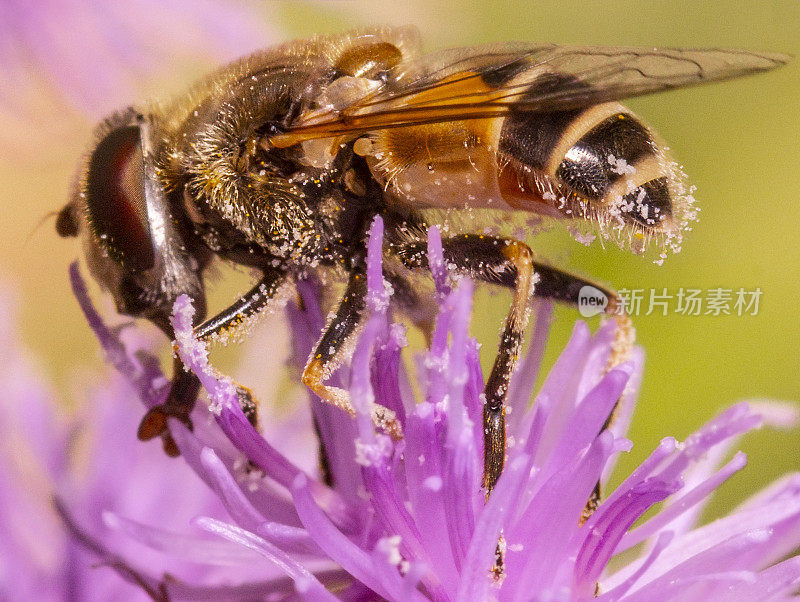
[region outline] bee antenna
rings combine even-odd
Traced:
[[[43,216],[31,230],[28,234],[22,246],[27,246],[30,242],[33,237],[40,229],[46,222],[52,218],[57,218],[59,214],[59,211],[50,211]]]

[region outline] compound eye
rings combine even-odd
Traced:
[[[85,191],[89,222],[96,238],[112,259],[130,272],[144,271],[153,267],[155,255],[149,226],[144,188],[144,170],[140,128],[136,126],[127,126],[112,130],[98,143],[89,160]]]

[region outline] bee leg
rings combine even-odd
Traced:
[[[367,287],[364,268],[352,272],[345,293],[335,314],[321,337],[302,374],[302,382],[323,401],[333,405],[355,417],[355,410],[351,403],[348,392],[340,388],[324,384],[326,379],[330,376],[338,365],[337,361],[354,341],[354,336],[364,319]],[[402,438],[402,428],[394,413],[387,408],[375,403],[371,411],[374,424],[396,439]]]
[[[175,358],[173,370],[173,376],[169,392],[165,402],[149,409],[141,421],[136,436],[143,441],[150,440],[160,435],[164,450],[167,455],[174,457],[181,455],[168,429],[167,420],[171,417],[176,418],[182,422],[191,430],[192,424],[189,415],[193,407],[201,386],[200,382],[194,374],[186,371],[180,359]]]
[[[606,295],[609,300],[606,313],[614,313],[619,306],[618,295],[598,285],[534,260],[532,250],[524,243],[511,239],[473,234],[467,234],[443,240],[442,245],[445,261],[459,271],[464,272],[474,279],[502,286],[514,290],[514,297],[502,332],[497,356],[485,388],[484,423],[484,469],[483,482],[488,497],[503,470],[505,459],[505,413],[504,404],[512,372],[517,362],[523,334],[529,320],[529,300],[531,296],[546,298],[577,305],[581,289],[585,286],[592,286]],[[393,251],[408,268],[423,269],[428,267],[426,243],[414,242],[397,245]]]
[[[534,271],[533,253],[527,245],[519,241],[489,236],[467,234],[443,240],[442,245],[445,261],[476,279],[506,286],[514,290],[514,297],[501,336],[498,352],[491,372],[485,386],[485,397],[483,418],[484,434],[484,468],[483,483],[488,495],[496,483],[503,469],[505,458],[505,413],[504,402],[508,389],[510,377],[517,361],[524,331],[529,317],[529,307]],[[428,268],[427,249],[424,243],[414,242],[399,246],[393,250],[409,268]]]
[[[513,288],[514,296],[501,335],[498,353],[484,389],[485,398],[483,418],[484,425],[484,468],[483,483],[488,498],[504,467],[506,442],[505,421],[505,401],[511,376],[517,362],[525,329],[528,323],[530,312],[529,308],[534,272],[533,253],[526,244],[513,240],[496,239],[475,250],[488,262],[494,262],[497,267],[508,273],[508,287]],[[460,248],[466,251],[459,239],[450,244],[443,242],[445,260],[451,254],[456,255]],[[479,271],[484,279],[491,278],[493,269]],[[476,237],[472,242],[482,242],[481,238]]]
[[[194,329],[195,336],[202,341],[212,340],[224,338],[228,332],[240,326],[257,315],[270,303],[286,280],[286,273],[276,270],[267,272],[255,285],[255,286],[232,304],[218,314],[202,323]]]
[[[148,440],[162,435],[166,452],[170,455],[178,455],[177,448],[169,435],[167,428],[168,417],[177,418],[191,429],[190,414],[194,406],[201,386],[199,381],[193,373],[186,371],[180,359],[176,358],[170,391],[164,403],[153,407],[146,413],[139,426],[138,435],[139,440]],[[201,340],[212,339],[241,324],[261,311],[273,297],[285,279],[282,272],[270,271],[249,291],[230,306],[194,329],[195,336]],[[237,384],[237,391],[241,407],[251,424],[257,427],[257,409],[255,400],[250,390]]]
[[[580,291],[586,286],[592,287],[604,295],[608,302],[604,312],[613,317],[617,324],[612,344],[611,355],[607,363],[606,372],[630,359],[635,341],[635,330],[629,315],[624,310],[624,303],[616,291],[577,277],[550,266],[536,264],[535,270],[539,279],[535,286],[535,296],[548,298],[578,306],[580,299]],[[598,480],[588,500],[581,517],[582,523],[589,518],[597,507],[602,497],[601,484]],[[602,426],[601,431],[606,429],[612,424],[622,397],[615,404]]]

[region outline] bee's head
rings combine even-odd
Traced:
[[[164,247],[173,244],[169,239],[174,226],[167,196],[156,175],[155,162],[150,149],[150,124],[148,119],[130,109],[111,116],[97,127],[93,144],[80,165],[71,201],[59,212],[56,224],[57,233],[63,237],[78,236],[82,238],[86,260],[93,277],[112,294],[119,311],[129,315],[151,317],[155,313],[164,313],[173,296],[163,289],[165,271],[176,271],[175,265],[165,265]],[[180,276],[189,269],[179,265]]]

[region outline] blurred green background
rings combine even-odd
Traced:
[[[639,342],[647,353],[644,383],[632,429],[633,451],[621,460],[624,472],[642,460],[665,434],[682,438],[733,401],[751,398],[800,400],[800,323],[797,312],[800,296],[798,172],[800,165],[800,61],[783,69],[757,77],[637,99],[628,104],[665,139],[691,179],[702,213],[679,254],[670,256],[663,266],[608,246],[578,246],[564,230],[553,231],[535,241],[535,249],[558,264],[619,288],[638,289],[762,289],[761,306],[757,316],[640,316],[636,321]],[[367,24],[416,24],[428,49],[506,40],[549,41],[564,43],[707,47],[742,47],[800,54],[800,3],[796,0],[723,2],[616,0],[572,2],[390,2],[382,1],[270,2],[256,6],[276,40],[332,32]],[[66,110],[44,128],[13,128],[1,119],[0,189],[3,199],[1,277],[18,286],[23,334],[56,387],[69,388],[81,366],[98,361],[95,343],[69,293],[65,267],[78,255],[78,244],[57,239],[50,222],[36,230],[43,215],[65,203],[75,164],[87,141],[93,124],[77,110]],[[788,432],[762,431],[748,437],[743,446],[750,458],[749,467],[733,478],[712,507],[713,514],[785,472],[800,469],[800,429]],[[473,331],[484,343],[484,362],[489,364],[508,298],[481,292],[474,317]],[[200,59],[166,67],[159,76],[141,83],[138,101],[151,95],[178,91],[212,64]],[[559,308],[548,352],[550,363],[565,342],[578,313]],[[237,274],[212,288],[212,304],[219,306],[245,287],[246,276]]]

